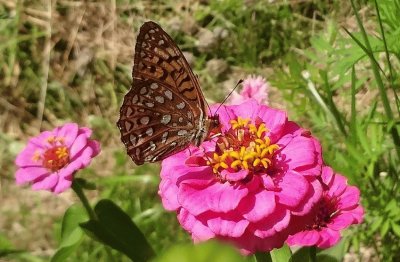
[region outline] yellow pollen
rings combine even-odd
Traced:
[[[53,136],[49,136],[46,140],[49,144],[53,144],[55,141],[55,137]]]
[[[255,138],[255,142],[261,145],[265,143],[264,142],[262,139],[258,138],[256,140]]]
[[[32,158],[32,159],[34,162],[38,162],[40,160],[41,156],[40,152],[38,151],[40,150],[36,150],[33,155]]]
[[[60,159],[68,156],[68,152],[66,147],[61,147],[57,149],[56,152],[57,157]]]
[[[250,119],[248,118],[245,119],[239,116],[237,120],[230,120],[230,122],[232,126],[233,129],[236,130],[234,129],[245,128],[247,126],[250,121]]]
[[[242,161],[242,166],[245,167],[243,168],[248,170],[249,168],[247,161]]]
[[[266,132],[267,132],[267,128],[266,128],[264,123],[262,123],[259,127],[257,133],[257,137],[260,138],[261,138],[263,133]]]
[[[66,143],[65,142],[65,138],[63,137],[58,137],[57,136],[56,141],[61,143],[62,144]]]
[[[244,135],[245,133],[243,129],[238,129],[237,133],[237,137],[238,141],[242,142],[244,139]]]
[[[229,137],[226,141],[226,146],[222,150],[220,146],[219,148],[223,153],[213,153],[213,157],[207,161],[207,165],[211,166],[215,174],[219,174],[224,169],[231,169],[231,171],[248,170],[255,173],[264,172],[262,169],[266,169],[270,167],[272,163],[271,160],[275,151],[279,149],[278,144],[271,144],[270,138],[266,135],[269,131],[269,130],[264,123],[256,124],[250,123],[251,119],[238,117],[236,120],[231,120],[232,130],[235,130],[233,138]],[[229,142],[233,140],[233,143]]]

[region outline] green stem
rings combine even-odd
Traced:
[[[315,262],[317,261],[316,256],[316,248],[317,247],[313,246],[309,248],[309,252],[310,260],[311,262]]]
[[[257,262],[272,262],[272,259],[270,253],[264,252],[257,252],[256,254],[255,252],[255,257]]]
[[[354,0],[350,0],[359,27],[362,35],[367,52],[366,53],[369,57],[372,65],[372,69],[374,74],[375,80],[377,84],[382,102],[388,121],[393,121],[394,117],[390,104],[385,87],[383,81],[379,72],[379,65],[374,56],[372,50],[368,37],[363,25],[357,9],[354,3]],[[390,128],[391,135],[395,145],[395,149],[399,158],[400,158],[400,136],[395,125]]]
[[[98,219],[96,214],[92,208],[82,189],[82,188],[76,180],[73,180],[72,187],[72,188],[75,192],[85,208],[88,215],[91,220],[96,220]]]

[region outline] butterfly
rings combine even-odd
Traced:
[[[187,148],[191,145],[198,146],[209,137],[211,131],[219,126],[219,118],[216,114],[209,116],[207,112],[207,104],[197,79],[181,51],[169,35],[156,23],[149,21],[142,25],[136,41],[133,70],[132,74],[133,80],[131,88],[125,96],[120,111],[120,117],[117,123],[121,134],[121,141],[125,144],[128,154],[138,166],[146,162],[154,162],[162,160]]]

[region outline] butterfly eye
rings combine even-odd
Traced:
[[[214,126],[220,126],[218,117],[207,117],[206,102],[198,82],[182,53],[170,36],[157,24],[151,21],[143,24],[138,35],[135,50],[132,87],[126,95],[120,110],[120,118],[117,124],[121,133],[121,139],[127,148],[127,152],[135,163],[139,165],[145,162],[153,162],[161,160],[186,148],[191,144],[198,145],[207,137]]]

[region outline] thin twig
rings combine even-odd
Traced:
[[[46,31],[47,37],[45,46],[44,51],[44,58],[42,66],[43,67],[42,86],[41,84],[40,96],[39,98],[37,115],[39,125],[38,128],[40,130],[42,125],[45,103],[47,92],[49,72],[50,65],[51,47],[51,42],[52,28],[51,24],[52,20],[52,2],[48,0],[47,13],[48,13],[49,21],[46,27]]]

